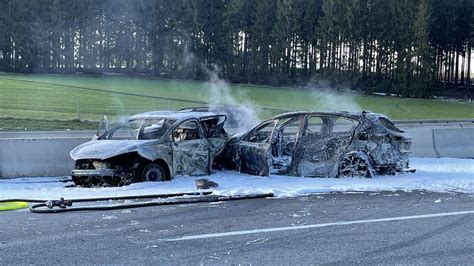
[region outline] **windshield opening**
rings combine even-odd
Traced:
[[[104,134],[100,139],[123,140],[151,140],[161,138],[167,131],[176,121],[174,120],[163,118],[151,118],[149,119],[142,119],[130,120],[120,123],[115,126],[109,131]]]

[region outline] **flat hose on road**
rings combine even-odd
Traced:
[[[180,193],[172,194],[161,194],[155,195],[133,196],[115,197],[93,198],[66,200],[62,199],[58,201],[50,201],[31,199],[33,200],[24,199],[20,201],[40,203],[31,206],[29,211],[36,213],[56,213],[78,211],[99,211],[146,207],[155,206],[198,203],[208,202],[227,201],[250,199],[273,197],[273,193],[258,194],[227,196],[216,196],[212,195],[212,191],[207,191],[203,192]],[[86,206],[69,208],[73,203],[118,200],[152,199],[153,198],[157,199],[162,198],[175,198],[170,201],[155,201],[137,202],[113,205],[90,206]],[[10,202],[19,201],[17,198],[13,200],[0,200],[0,204]],[[193,198],[185,196],[199,196]],[[185,197],[179,199],[176,197]]]
[[[212,194],[212,191],[205,191],[201,192],[197,192],[179,193],[164,194],[146,195],[125,196],[113,197],[88,198],[76,199],[71,199],[68,201],[75,202],[90,202],[94,201],[117,200],[129,200],[136,199],[159,198],[167,198],[185,196],[193,196],[208,195]],[[21,201],[33,203],[43,203],[47,201],[43,199],[8,199],[4,200],[0,200],[0,203],[12,202],[17,201]]]
[[[29,206],[28,202],[24,201],[18,201],[14,200],[16,201],[0,202],[0,211],[5,211],[21,209],[29,207]]]

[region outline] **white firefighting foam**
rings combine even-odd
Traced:
[[[292,197],[319,193],[357,191],[367,191],[424,190],[438,192],[451,192],[474,193],[474,159],[432,158],[411,158],[411,166],[417,169],[415,174],[410,173],[392,176],[376,176],[370,179],[348,178],[310,178],[272,175],[266,177],[246,175],[231,171],[217,172],[206,178],[218,183],[219,187],[213,190],[216,195],[241,195],[259,193],[273,193],[279,197]],[[95,197],[107,197],[162,194],[186,192],[196,192],[195,180],[201,177],[180,176],[169,182],[150,182],[138,183],[122,187],[106,187],[88,188],[68,187],[72,182],[63,183],[57,181],[65,178],[52,177],[34,178],[23,178],[0,180],[0,199],[24,198],[29,199],[57,199],[61,197],[68,199]]]

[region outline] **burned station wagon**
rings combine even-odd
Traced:
[[[282,114],[263,122],[245,134],[235,137],[229,141],[225,150],[217,161],[221,167],[238,170],[243,173],[258,175],[269,175],[270,173],[287,175],[314,177],[370,177],[376,174],[391,174],[409,170],[409,156],[411,145],[411,138],[403,131],[399,129],[384,115],[367,112],[354,113],[348,112],[295,112]]]
[[[109,129],[107,123],[103,121],[94,139],[77,147],[70,152],[70,156],[75,160],[75,168],[72,172],[72,177],[75,184],[87,186],[105,183],[115,185],[121,185],[133,182],[148,181],[166,181],[177,175],[207,175],[211,173],[211,167],[214,159],[224,148],[227,141],[227,134],[223,128],[226,119],[225,115],[208,112],[179,112],[157,111],[138,114],[127,119],[121,121]]]

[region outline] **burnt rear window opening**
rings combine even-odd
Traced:
[[[404,131],[398,128],[389,120],[385,118],[381,117],[380,116],[379,121],[385,128],[386,128],[392,131],[399,133],[404,133]]]

